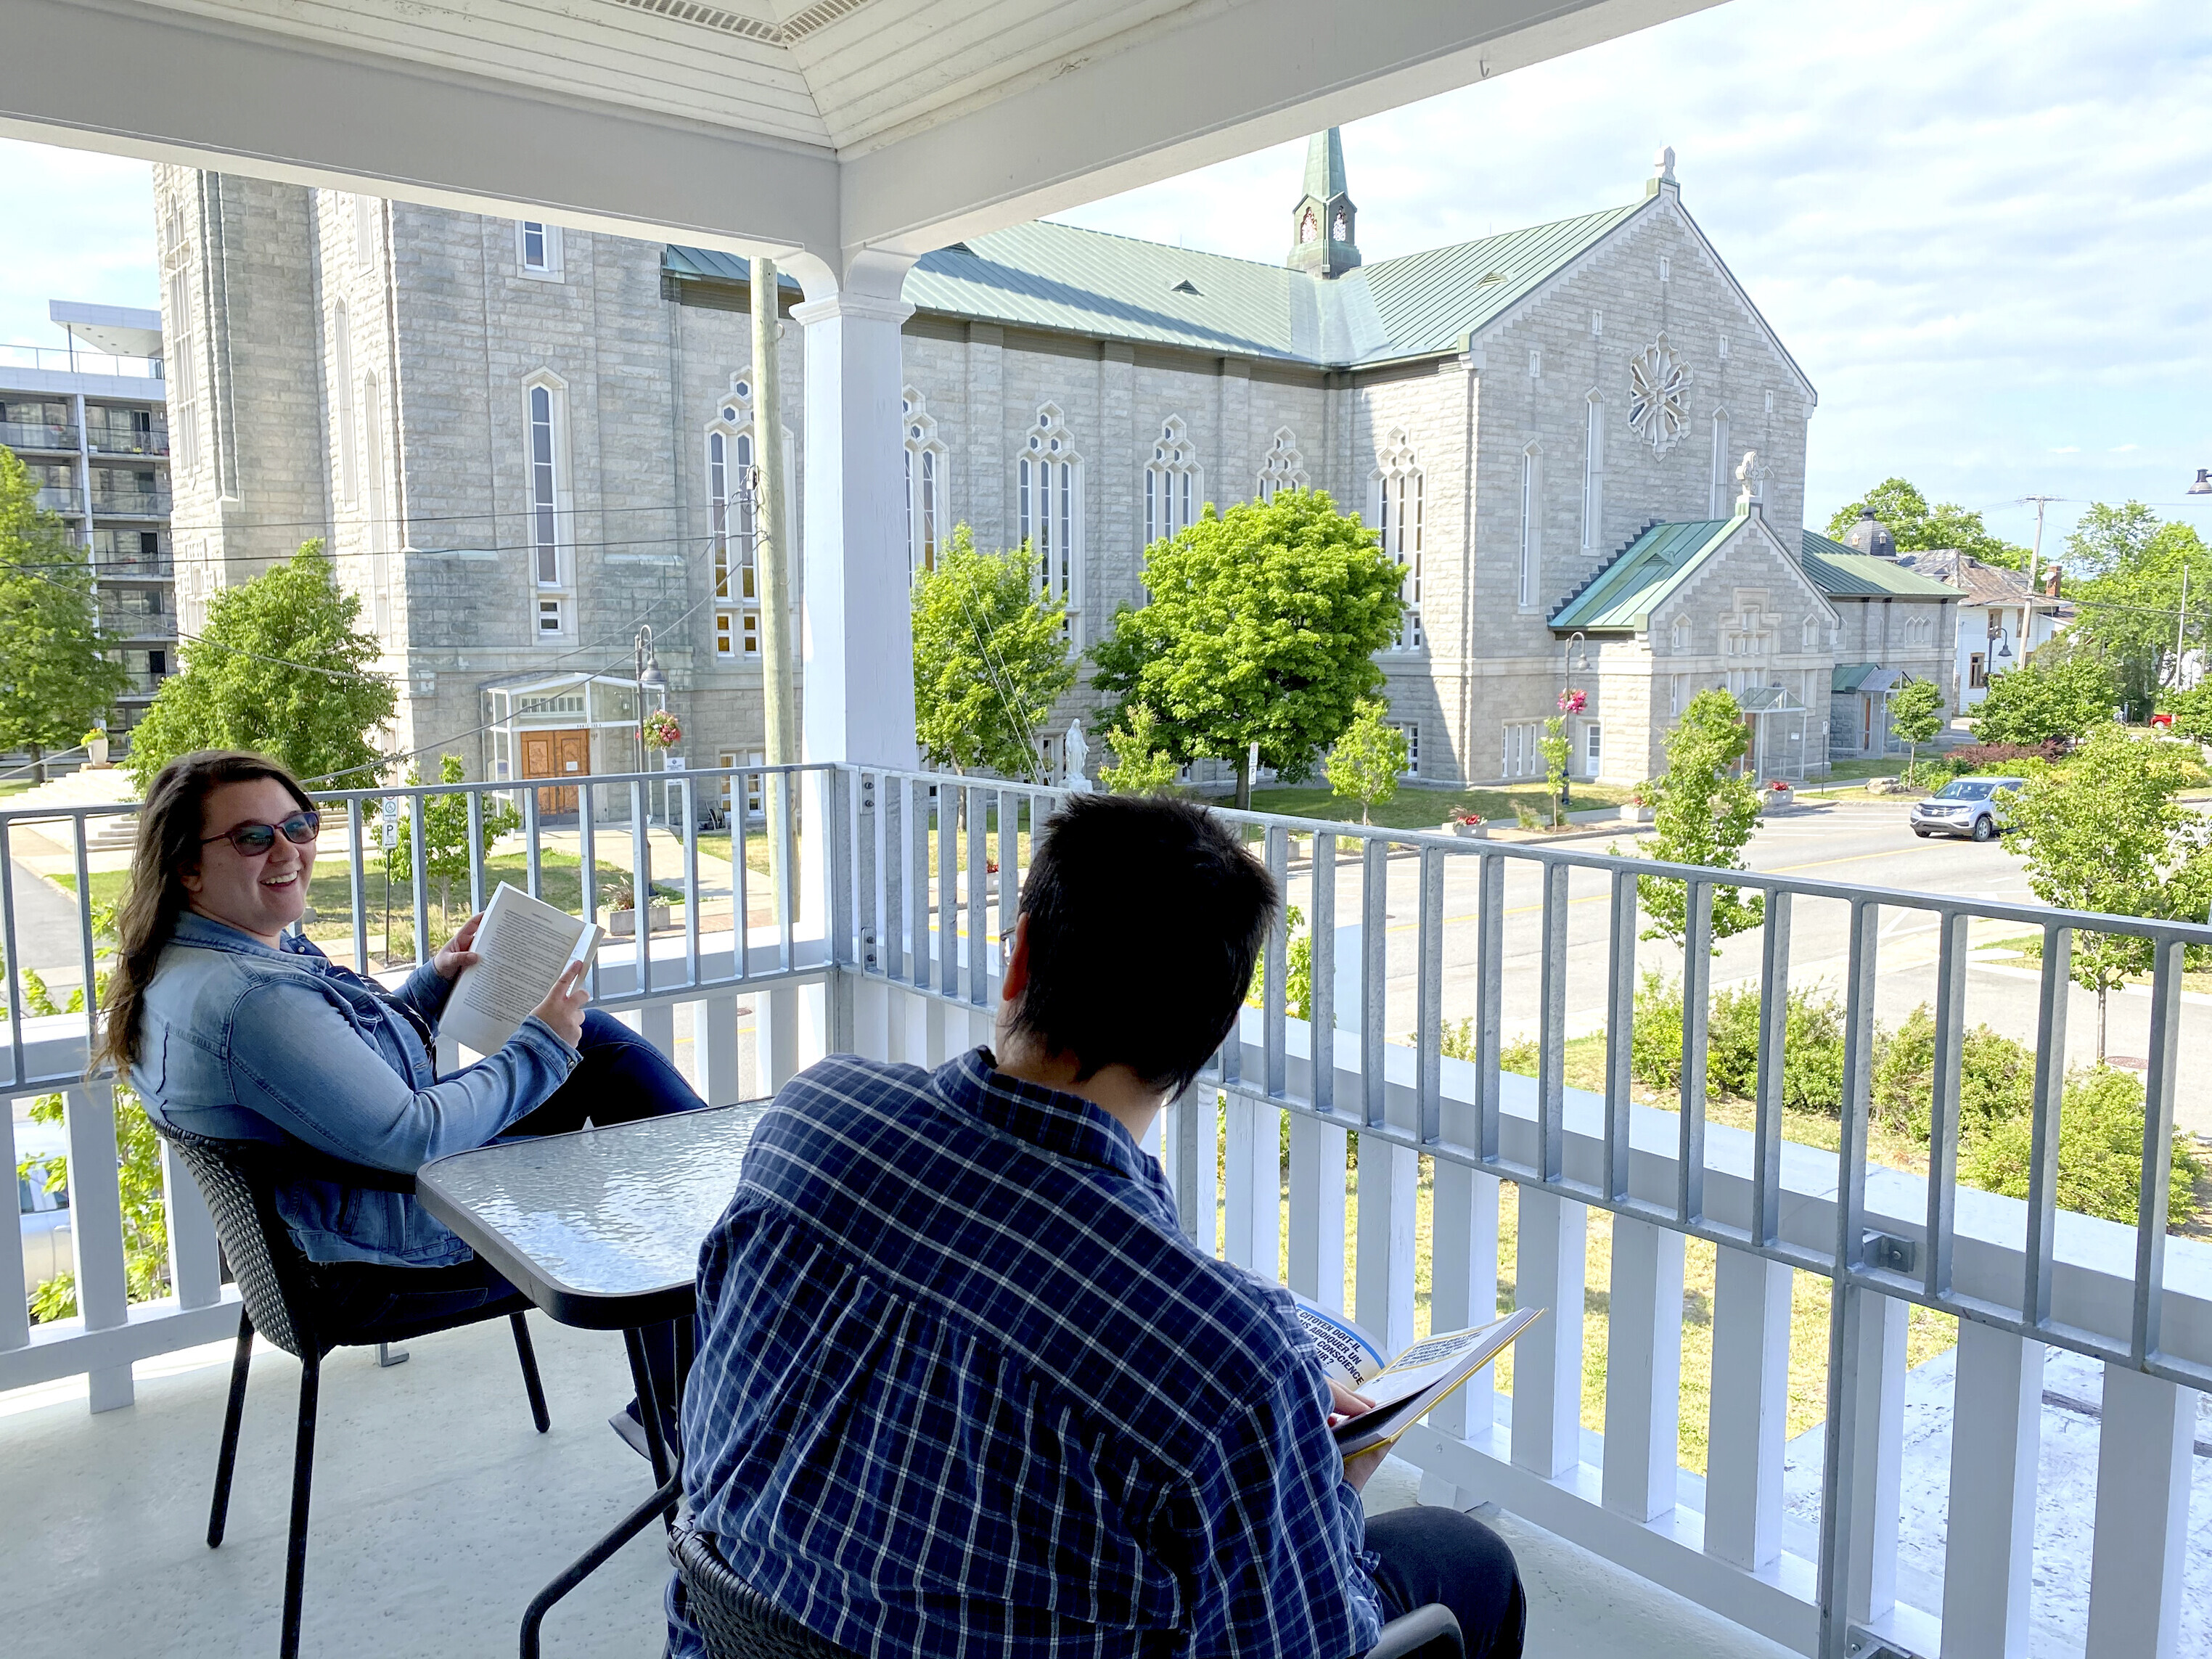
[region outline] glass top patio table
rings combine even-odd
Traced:
[[[551,1136],[499,1142],[436,1159],[418,1170],[416,1190],[421,1203],[549,1316],[567,1325],[595,1329],[626,1328],[687,1316],[692,1309],[698,1253],[707,1233],[731,1201],[750,1133],[771,1102],[763,1099]]]

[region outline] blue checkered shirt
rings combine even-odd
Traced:
[[[751,1138],[735,1198],[702,1250],[698,1352],[683,1409],[687,1506],[743,1578],[824,1638],[872,1659],[1119,1659],[1119,1656],[1346,1659],[1372,1645],[1381,1622],[1360,1506],[1326,1425],[1328,1389],[1284,1291],[1200,1251],[1182,1231],[1162,1171],[1115,1121],[1083,1099],[1001,1075],[980,1048],[933,1072],[838,1055],[810,1068],[785,1088]],[[671,1652],[685,1659],[705,1650],[671,1584]]]

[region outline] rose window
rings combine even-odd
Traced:
[[[1630,425],[1638,436],[1651,446],[1656,454],[1662,454],[1686,434],[1689,422],[1688,396],[1690,373],[1676,357],[1662,332],[1653,344],[1630,361]]]

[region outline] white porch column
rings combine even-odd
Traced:
[[[902,441],[902,325],[914,309],[899,296],[910,259],[867,253],[857,257],[834,292],[797,307],[791,314],[805,327],[803,597],[798,653],[803,682],[801,752],[806,761],[854,761],[900,767],[915,764],[911,633],[907,587],[906,499]],[[812,261],[793,264],[806,285]]]

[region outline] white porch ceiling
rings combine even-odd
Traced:
[[[0,0],[0,132],[490,211],[520,204],[586,228],[673,235],[736,252],[809,250],[836,272],[866,248],[909,254],[1474,81],[1717,3],[1713,0]]]

